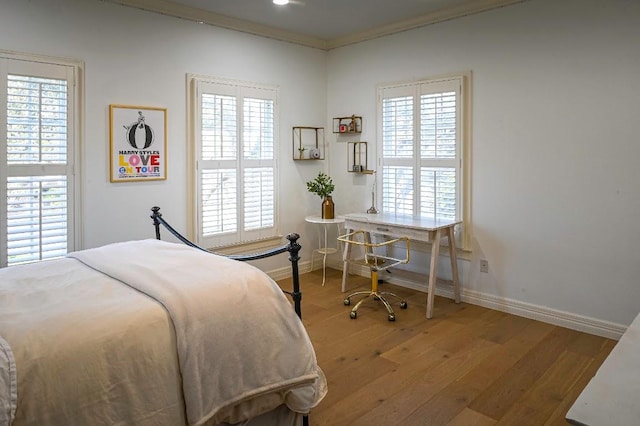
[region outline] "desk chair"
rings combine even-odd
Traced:
[[[389,321],[395,321],[395,313],[388,298],[394,298],[400,301],[400,309],[407,309],[407,301],[393,293],[378,290],[378,272],[390,268],[399,264],[405,264],[409,262],[410,245],[410,241],[408,237],[403,237],[387,240],[381,243],[372,243],[368,232],[360,230],[340,236],[337,239],[342,242],[359,246],[364,247],[364,262],[370,268],[371,274],[371,291],[358,291],[347,296],[344,300],[344,304],[348,307],[351,303],[351,298],[358,296],[365,296],[350,310],[350,319],[357,319],[357,311],[364,301],[370,299],[382,302],[388,313],[387,317]],[[373,250],[384,247],[386,249],[396,242],[405,242],[406,249],[404,259],[395,258],[390,256],[377,253]]]

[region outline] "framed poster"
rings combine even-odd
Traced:
[[[146,181],[151,180],[165,180],[167,175],[167,110],[163,108],[118,105],[110,105],[109,115],[110,121],[110,182]]]

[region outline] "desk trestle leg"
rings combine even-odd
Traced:
[[[427,301],[426,318],[431,319],[433,314],[434,296],[435,296],[437,263],[439,254],[439,250],[441,234],[441,230],[437,229],[435,232],[435,236],[434,240],[432,244],[432,250],[430,264],[430,269],[429,273]]]

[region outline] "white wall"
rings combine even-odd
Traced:
[[[492,302],[569,317],[574,321],[600,321],[599,326],[629,324],[640,309],[640,191],[639,144],[640,58],[640,2],[629,0],[532,0],[523,3],[334,50],[329,53],[328,116],[364,115],[363,140],[376,141],[375,106],[376,85],[464,71],[473,72],[472,133],[472,213],[475,248],[471,262],[461,261],[466,294]],[[333,143],[331,174],[337,178],[336,204],[339,211],[365,210],[371,202],[368,195],[370,179],[346,173],[344,144]],[[477,265],[479,257],[489,260],[491,274],[480,274]]]
[[[320,200],[306,191],[305,182],[327,167],[337,184],[335,195],[337,213],[365,210],[370,204],[370,177],[346,173],[346,147],[326,131],[330,149],[325,162],[294,162],[291,158],[291,127],[297,125],[324,126],[330,131],[331,117],[355,114],[364,116],[363,140],[375,142],[375,89],[378,84],[464,71],[473,72],[472,167],[472,214],[475,239],[471,262],[460,261],[467,299],[571,317],[574,323],[582,318],[599,326],[629,324],[640,309],[640,226],[635,218],[640,212],[639,182],[638,103],[640,99],[640,2],[633,0],[535,0],[334,50],[329,53],[93,0],[0,0],[0,49],[64,57],[84,61],[86,82],[83,143],[84,243],[86,248],[121,240],[152,237],[148,216],[150,206],[159,205],[177,229],[187,229],[186,166],[185,73],[195,73],[280,85],[280,155],[282,232],[299,231],[303,236],[303,260],[310,260],[310,250],[316,242],[315,229],[304,222],[304,215],[319,213]],[[111,184],[108,177],[108,105],[113,103],[166,107],[169,115],[169,165],[167,181]],[[479,256],[490,261],[490,274],[480,274],[476,269]],[[285,266],[287,261],[265,265],[266,269]]]
[[[84,113],[85,132],[82,138],[84,199],[83,203],[84,247],[89,248],[116,241],[154,237],[149,215],[151,206],[160,205],[165,218],[181,231],[187,231],[187,186],[186,103],[185,74],[192,73],[278,85],[281,120],[279,124],[280,148],[281,198],[280,203],[281,233],[298,232],[303,236],[303,260],[309,260],[315,235],[304,221],[304,215],[311,214],[317,202],[300,182],[311,179],[326,163],[318,162],[310,167],[299,167],[292,159],[291,127],[297,125],[322,126],[326,116],[326,52],[183,20],[94,0],[34,0],[28,1],[0,0],[0,49],[62,57],[83,61],[85,65],[86,91]],[[108,174],[109,104],[123,104],[168,108],[168,179],[164,181],[129,183],[110,183]],[[289,263],[283,259],[264,265],[269,269]]]

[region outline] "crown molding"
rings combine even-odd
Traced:
[[[329,50],[409,30],[436,23],[441,22],[523,2],[529,0],[471,0],[460,5],[387,25],[329,40],[308,36],[253,22],[235,18],[200,9],[187,6],[167,0],[101,0],[107,2],[184,19],[198,23],[210,25],[310,47],[323,50]]]
[[[331,40],[328,40],[326,50],[329,50],[385,36],[402,32],[429,25],[454,19],[479,13],[493,9],[524,2],[529,0],[485,0],[481,1],[471,0],[466,3],[450,8],[442,9],[435,12],[415,17],[410,19],[360,32]]]
[[[219,14],[202,9],[191,7],[165,0],[101,0],[109,3],[113,3],[142,10],[158,13],[191,21],[201,24],[206,24],[247,33],[264,37],[292,43],[323,50],[327,50],[327,41],[322,39],[303,35],[256,23]]]

